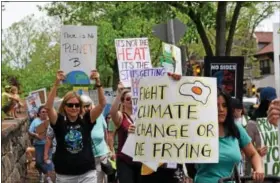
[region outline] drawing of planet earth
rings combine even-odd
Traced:
[[[73,71],[69,72],[66,76],[66,81],[65,79],[64,83],[73,84],[77,84],[86,85],[90,84],[90,80],[87,74],[82,71]]]

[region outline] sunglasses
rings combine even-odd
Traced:
[[[91,106],[89,105],[84,105],[84,108],[89,108]]]
[[[124,99],[128,102],[131,101],[131,97],[128,97]]]
[[[73,108],[75,105],[75,108],[79,108],[80,106],[80,104],[78,103],[65,103],[66,106],[70,108]]]

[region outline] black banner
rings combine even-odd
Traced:
[[[220,56],[214,57],[207,57],[209,56],[205,57],[204,70],[204,76],[209,77],[216,77],[217,79],[217,86],[222,90],[230,95],[235,98],[237,98],[241,101],[242,101],[243,93],[243,86],[244,64],[244,57],[229,57],[225,56],[225,57]]]

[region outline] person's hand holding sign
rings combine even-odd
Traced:
[[[277,126],[277,122],[280,118],[280,98],[273,100],[271,103],[267,112],[268,116],[267,116],[269,123],[275,126]]]
[[[96,85],[100,85],[100,76],[97,70],[92,70],[90,75],[90,79],[93,80],[97,81],[96,82]]]
[[[128,133],[134,133],[135,131],[135,125],[134,124],[130,124],[129,128],[128,129]]]
[[[60,70],[58,70],[56,76],[56,85],[60,85],[58,84],[63,81],[64,79],[65,81],[65,76],[64,71]]]
[[[119,94],[121,93],[124,88],[124,86],[122,82],[121,81],[118,83],[118,87],[117,90]]]
[[[267,154],[267,150],[268,150],[266,146],[263,147],[259,148],[258,147],[257,151],[261,157],[263,157]]]
[[[169,76],[173,79],[177,81],[181,79],[181,75],[173,73],[168,72],[168,76]]]

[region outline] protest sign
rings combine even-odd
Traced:
[[[109,113],[112,105],[114,93],[115,93],[112,88],[112,87],[108,88],[104,88],[104,93],[106,100],[106,104],[103,111],[103,115],[106,117]]]
[[[77,93],[79,95],[88,95],[88,87],[74,86],[73,89],[73,91]]]
[[[165,68],[154,68],[150,69],[135,69],[130,71],[131,83],[132,98],[131,96],[132,104],[132,117],[133,121],[136,121],[136,116],[138,108],[137,107],[137,103],[139,96],[139,85],[140,79],[145,77],[152,76],[153,76],[155,80],[158,77],[166,75]],[[122,152],[127,155],[131,157],[135,156],[134,155],[135,138],[134,134],[130,134],[127,139],[123,147]]]
[[[90,84],[90,71],[96,68],[97,40],[97,26],[82,26],[64,25],[61,30],[61,39],[60,62],[60,69],[64,71],[66,75],[66,79],[65,82],[71,84],[80,84],[85,85]]]
[[[41,105],[45,105],[46,101],[47,101],[47,97],[46,88],[41,88],[43,89],[40,89],[30,92],[29,95],[32,95],[36,93],[38,94],[40,99]]]
[[[155,78],[153,79],[158,79],[156,78],[162,76],[166,75],[166,71],[165,68],[153,68],[151,69],[140,69],[132,70],[130,71],[131,81],[132,100],[132,110],[133,118],[134,122],[136,119],[137,107],[137,103],[139,95],[139,85],[140,79],[145,77],[152,76]]]
[[[139,95],[137,103],[137,108],[135,139],[134,161],[149,162],[192,163],[217,163],[219,154],[218,149],[218,122],[217,108],[212,106],[217,106],[217,87],[215,78],[191,77],[184,77],[179,81],[175,81],[168,76],[164,76],[156,78],[151,76],[140,79],[139,86]]]
[[[277,96],[280,96],[280,48],[280,23],[274,23],[273,26],[273,39],[274,57],[274,67],[275,73],[274,71],[275,79],[275,87],[277,94]],[[278,121],[278,133],[279,149],[279,153],[280,151],[280,118]],[[280,157],[280,152],[279,154],[279,159]]]
[[[26,98],[26,102],[29,116],[30,117],[32,118],[36,116],[39,108],[42,104],[41,105],[41,101],[38,93],[35,93],[31,95]]]
[[[264,158],[264,163],[265,175],[274,175],[279,176],[280,174],[280,163],[279,156],[278,137],[278,133],[277,128],[270,124],[267,120],[267,118],[257,118],[257,123],[260,134],[261,135],[262,143],[263,146],[267,146],[268,149],[267,154]]]
[[[105,116],[109,114],[115,93],[112,88],[104,88],[104,93],[106,100],[106,106],[104,107],[103,114]],[[98,100],[98,95],[97,90],[88,90],[88,92],[84,93],[87,95],[92,99],[95,105],[97,105],[99,101]]]
[[[129,38],[127,39],[115,39],[115,44],[118,63],[119,72],[120,80],[123,84],[126,87],[130,87],[131,83],[130,78],[129,71],[133,69],[143,69],[152,68],[150,56],[150,54],[148,42],[148,38]]]
[[[175,46],[176,45],[166,44],[168,43],[164,43],[162,44],[163,50],[163,55],[160,60],[161,61],[161,65],[166,69],[166,72],[176,73],[177,74],[182,75],[182,69],[181,52],[180,48]]]
[[[217,79],[217,86],[223,91],[229,94],[229,95],[242,101],[243,97],[243,86],[244,64],[244,57],[220,57],[222,56],[215,57],[211,57],[207,56],[206,58],[205,56],[204,68],[205,66],[204,72],[204,76],[209,77],[216,77]]]

